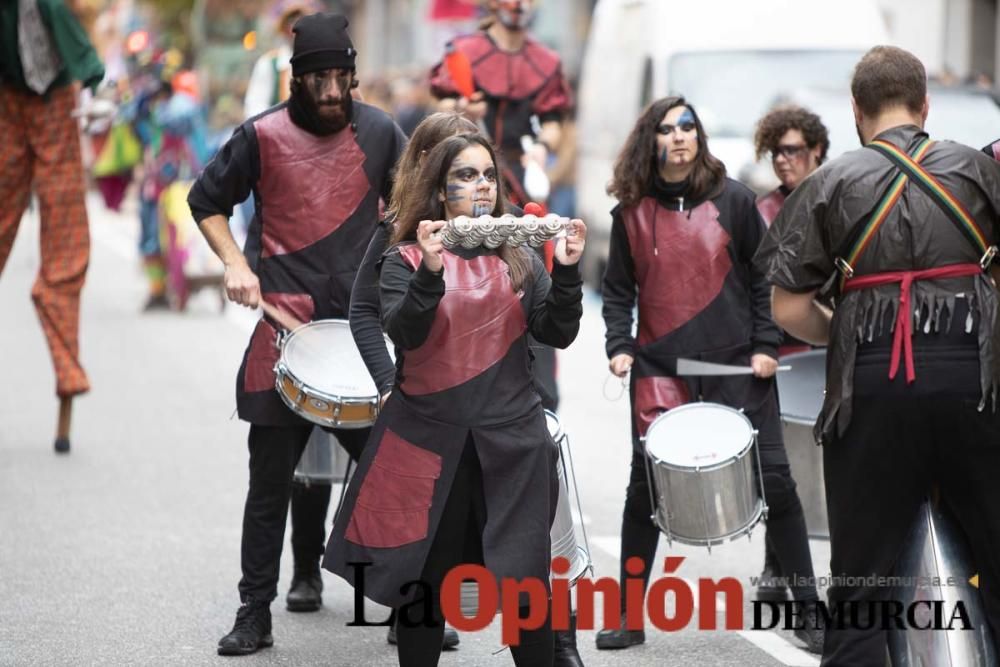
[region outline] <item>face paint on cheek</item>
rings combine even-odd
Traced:
[[[450,183],[446,185],[446,197],[447,201],[452,203],[462,201],[466,199],[465,195],[463,192],[464,187],[460,184]]]
[[[668,150],[666,146],[664,146],[661,151],[658,157],[658,163],[661,168],[666,165],[668,157]]]

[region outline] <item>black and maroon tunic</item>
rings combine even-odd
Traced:
[[[337,518],[323,565],[355,585],[353,562],[372,563],[365,573],[364,594],[378,603],[396,608],[407,600],[399,586],[420,577],[464,447],[471,440],[481,464],[487,515],[481,542],[484,564],[497,577],[535,577],[548,582],[550,553],[549,528],[555,510],[557,449],[549,436],[539,396],[533,387],[527,340],[528,333],[548,345],[565,349],[575,338],[582,313],[582,283],[577,266],[557,266],[550,277],[536,255],[531,252],[531,276],[519,293],[513,290],[507,266],[495,252],[483,249],[444,251],[444,272],[435,274],[425,268],[416,244],[405,244],[388,250],[381,269],[380,292],[384,328],[399,350],[395,387],[375,425]]]
[[[779,186],[770,192],[759,197],[756,202],[757,207],[766,226],[769,226],[778,215],[790,190],[783,186]]]
[[[769,284],[751,262],[765,228],[750,190],[728,178],[718,196],[702,201],[684,201],[686,184],[668,184],[658,178],[646,196],[635,205],[612,210],[611,246],[603,287],[603,314],[606,325],[606,351],[609,359],[623,352],[633,356],[632,381],[633,435],[637,442],[660,413],[689,401],[708,400],[753,412],[774,396],[773,381],[746,376],[707,377],[695,382],[675,376],[678,357],[748,366],[752,354],[763,353],[776,358],[781,334],[771,317]],[[761,433],[762,441],[780,442],[780,424],[766,424]],[[638,303],[638,332],[633,335],[633,310]]]
[[[347,319],[352,282],[377,223],[380,197],[387,198],[391,187],[389,174],[405,144],[405,137],[388,115],[374,107],[354,101],[351,126],[330,136],[316,136],[294,125],[284,103],[242,124],[197,179],[187,199],[197,222],[213,215],[231,216],[233,207],[253,192],[257,206],[244,250],[251,268],[259,277],[263,299],[303,322],[331,318]],[[256,424],[285,425],[303,422],[283,404],[275,389],[274,366],[279,357],[275,325],[263,317],[253,333],[237,377],[237,405],[240,418]]]

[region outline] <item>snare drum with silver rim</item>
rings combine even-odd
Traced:
[[[740,411],[715,403],[699,402],[682,405],[665,412],[652,422],[644,439],[654,521],[670,543],[673,539],[686,544],[709,547],[749,533],[766,514],[762,476],[756,444],[756,432],[748,418]]]
[[[285,336],[281,343],[280,357],[275,367],[276,388],[284,403],[294,412],[305,419],[318,425],[337,428],[356,429],[372,426],[377,416],[379,400],[378,391],[363,361],[346,320],[327,319],[306,323]],[[391,343],[386,339],[391,357],[393,350]]]

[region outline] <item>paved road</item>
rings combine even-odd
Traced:
[[[233,418],[233,380],[254,315],[232,308],[220,315],[217,298],[205,293],[194,299],[188,313],[141,314],[145,287],[134,248],[137,223],[128,207],[123,215],[107,213],[94,199],[91,206],[94,243],[82,315],[82,355],[95,389],[77,402],[72,455],[56,456],[52,451],[55,410],[54,381],[47,352],[28,294],[37,266],[37,218],[29,212],[0,283],[0,347],[6,380],[0,389],[0,665],[216,665],[234,662],[215,655],[215,642],[229,629],[238,601],[239,535],[246,480],[245,425]],[[573,348],[560,356],[563,426],[570,435],[597,576],[617,576],[618,532],[629,458],[626,398],[611,402],[602,395],[621,390],[607,380],[598,300],[588,294],[583,330]],[[385,644],[383,628],[345,628],[353,613],[352,588],[326,574],[325,607],[316,614],[290,614],[279,601],[273,606],[276,647],[237,661],[247,665],[395,665],[395,651]],[[596,652],[591,631],[580,632],[581,650],[587,665],[709,665],[751,667],[818,664],[788,633],[687,630],[670,634],[651,629],[645,646],[618,653]],[[712,550],[676,547],[668,553],[687,557],[679,574],[689,580],[735,576],[748,585],[762,559],[761,531],[750,540],[743,539]],[[493,655],[500,647],[498,626],[463,636],[460,650],[445,654],[441,665],[509,665],[509,655]],[[828,545],[812,542],[817,573],[828,571]],[[290,578],[290,558],[285,558],[280,589],[283,596]],[[384,616],[384,611],[369,603],[369,617]]]

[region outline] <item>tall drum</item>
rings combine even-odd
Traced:
[[[823,404],[825,383],[826,350],[819,349],[783,356],[780,363],[791,365],[791,370],[777,374],[778,399],[780,406],[784,441],[792,473],[803,508],[808,532],[811,537],[829,538],[825,490],[822,448],[817,446],[813,434],[813,428]]]
[[[318,427],[314,427],[306,446],[294,471],[294,480],[306,484],[332,484],[344,482],[348,471],[348,465],[350,458],[347,452],[339,443],[335,436]]]
[[[701,402],[683,405],[663,413],[650,425],[645,438],[645,445],[655,521],[668,540],[708,547],[749,533],[766,513],[762,480],[756,445],[756,433],[748,418],[741,412],[723,405]]]

